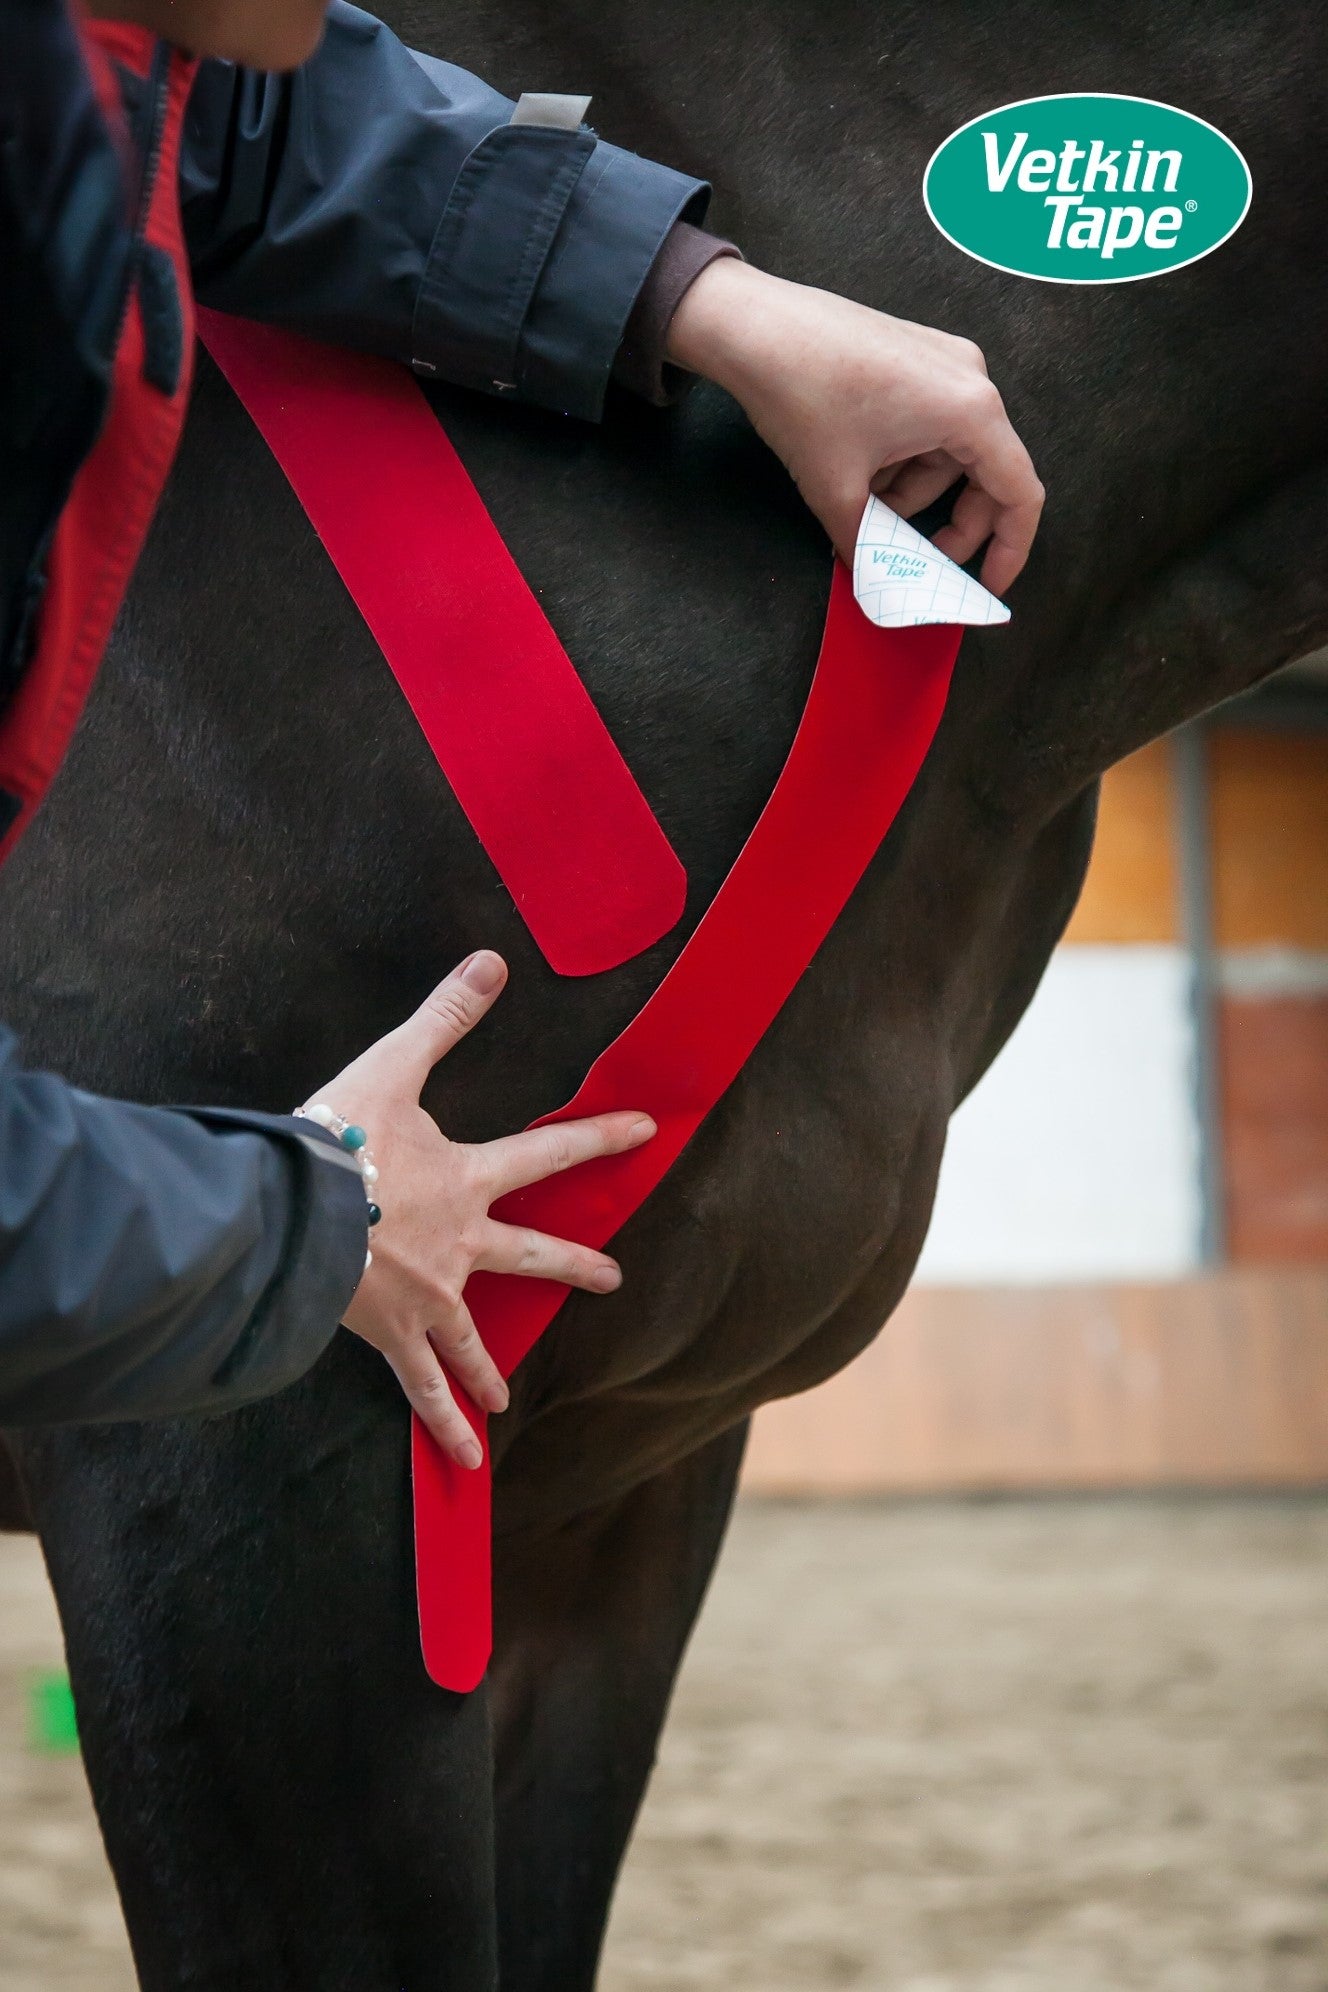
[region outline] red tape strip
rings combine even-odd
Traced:
[[[564,974],[594,974],[651,945],[681,917],[686,878],[428,404],[403,370],[205,311],[198,314],[205,343],[262,431],[403,688],[458,798],[551,964]],[[836,564],[822,649],[806,710],[778,785],[724,884],[668,975],[622,1034],[597,1059],[576,1096],[549,1121],[631,1106],[653,1114],[660,1132],[647,1147],[547,1180],[496,1205],[496,1215],[599,1248],[616,1233],[655,1187],[751,1054],[839,915],[911,788],[939,724],[962,631],[950,625],[880,630],[857,609],[847,571]],[[413,1447],[418,1598],[424,1660],[435,1682],[460,1692],[478,1685],[491,1652],[490,1457],[472,1474],[454,1468],[415,1420]],[[501,1371],[509,1376],[559,1310],[569,1290],[553,1283],[476,1274],[466,1288],[472,1314]],[[458,1386],[454,1388],[482,1443],[486,1421]]]
[[[600,1248],[644,1201],[743,1066],[833,925],[913,785],[941,718],[962,630],[944,625],[885,631],[872,625],[857,607],[847,571],[836,564],[821,653],[806,710],[779,782],[721,889],[667,976],[625,1030],[598,1058],[574,1098],[548,1121],[631,1106],[651,1113],[660,1133],[642,1149],[580,1167],[502,1200],[494,1215]],[[491,1500],[489,1454],[474,1473],[453,1466],[416,1420],[413,1435],[417,1583],[423,1652],[430,1677],[449,1690],[468,1691],[480,1682],[491,1650]],[[515,1368],[562,1306],[569,1290],[553,1283],[479,1273],[467,1284],[466,1297],[484,1341],[505,1376]],[[454,1389],[483,1444],[486,1420],[455,1383]]]
[[[200,308],[199,335],[268,443],[397,678],[463,810],[551,967],[565,976],[590,975],[613,967],[651,946],[678,922],[685,902],[686,875],[453,448],[409,372],[387,361],[323,346],[285,332]]]

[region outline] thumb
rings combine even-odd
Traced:
[[[864,485],[853,484],[840,486],[814,495],[803,492],[833,544],[840,559],[852,574],[857,542],[865,510],[871,496],[870,490]]]
[[[504,960],[492,950],[480,950],[466,959],[433,989],[417,1010],[400,1026],[381,1040],[372,1052],[390,1063],[403,1082],[411,1084],[417,1096],[435,1064],[484,1017],[505,985],[508,971]]]

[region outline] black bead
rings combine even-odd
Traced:
[[[370,1227],[376,1226],[380,1221],[383,1213],[376,1203],[369,1202],[367,1211],[368,1223]]]

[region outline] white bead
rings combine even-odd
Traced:
[[[371,1250],[367,1250],[365,1256],[364,1269],[365,1273],[369,1270],[373,1262],[373,1255]]]
[[[371,1162],[366,1161],[362,1165],[362,1175],[366,1184],[375,1184],[379,1179],[379,1172],[376,1166]]]
[[[305,1117],[321,1127],[331,1130],[339,1118],[332,1108],[324,1103],[318,1102],[305,1108]]]

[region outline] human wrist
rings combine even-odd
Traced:
[[[726,255],[708,264],[685,291],[669,324],[664,355],[673,364],[711,380],[740,397],[749,380],[761,369],[773,342],[783,292],[793,287],[735,257]]]
[[[740,258],[741,253],[733,243],[684,221],[678,221],[667,235],[629,317],[614,365],[614,381],[660,408],[677,400],[694,379],[690,371],[668,361],[667,342],[670,327],[684,296],[712,262],[721,258]]]
[[[370,1238],[383,1215],[377,1199],[379,1173],[367,1144],[368,1138],[364,1128],[336,1110],[320,1098],[294,1110],[294,1117],[307,1121],[330,1137],[353,1165],[363,1184],[366,1201],[366,1225]],[[374,1261],[371,1246],[366,1252],[363,1271],[367,1272]]]

